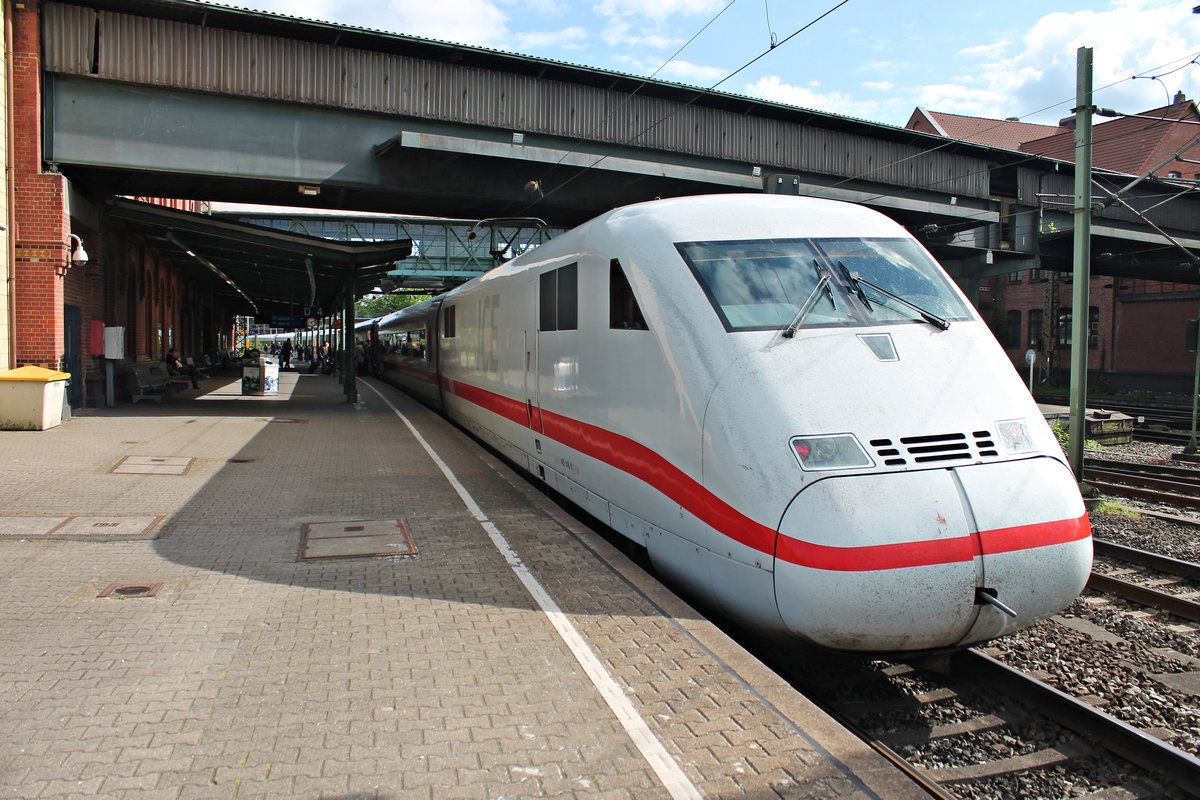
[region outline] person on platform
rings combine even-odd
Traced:
[[[291,360],[293,349],[292,341],[290,340],[285,340],[280,350],[280,369],[292,369]]]
[[[170,376],[178,376],[185,375],[189,377],[193,388],[199,388],[198,375],[195,367],[188,366],[183,363],[174,347],[171,347],[163,358]]]

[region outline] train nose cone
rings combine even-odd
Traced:
[[[933,470],[823,479],[807,487],[791,502],[780,527],[775,566],[776,594],[781,615],[790,629],[802,637],[831,648],[887,652],[944,648],[986,639],[1022,627],[1069,604],[1083,587],[1091,561],[1090,530],[1074,479],[1062,463],[1045,457],[1028,460]],[[1013,618],[993,604],[980,604],[977,589],[994,596],[1017,614]]]

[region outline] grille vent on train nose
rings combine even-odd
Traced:
[[[998,455],[992,434],[988,431],[976,431],[970,434],[955,433],[902,437],[897,440],[887,439],[874,439],[869,442],[885,466],[962,461],[972,461],[978,458]]]

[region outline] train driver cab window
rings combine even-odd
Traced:
[[[832,299],[832,281],[825,279],[829,268],[818,263],[819,253],[811,242],[803,240],[746,240],[740,241],[681,243],[677,247],[702,287],[727,331],[779,330],[792,324],[811,297],[816,301],[806,312],[802,321],[807,326],[826,324],[845,324],[849,317],[848,305],[840,298]]]
[[[443,308],[442,314],[443,318],[443,338],[454,338],[456,334],[455,329],[455,311],[456,307],[452,305],[447,307]]]
[[[628,280],[618,259],[611,259],[610,264],[610,329],[621,329],[647,330],[646,323]]]
[[[906,322],[938,324],[947,320],[968,319],[968,311],[939,267],[910,239],[809,239],[679,243],[675,245],[690,267],[728,331],[776,330],[836,326],[868,326]]]
[[[578,287],[577,264],[572,264],[544,273],[540,276],[539,293],[539,330],[544,332],[549,331],[576,330],[578,326]]]

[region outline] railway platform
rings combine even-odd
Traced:
[[[488,798],[508,797],[909,798],[924,794],[696,612],[447,422],[387,385],[364,379],[352,405],[331,377],[284,372],[279,397],[243,397],[233,379],[212,379],[163,403],[89,410],[48,431],[0,433],[0,798]]]

